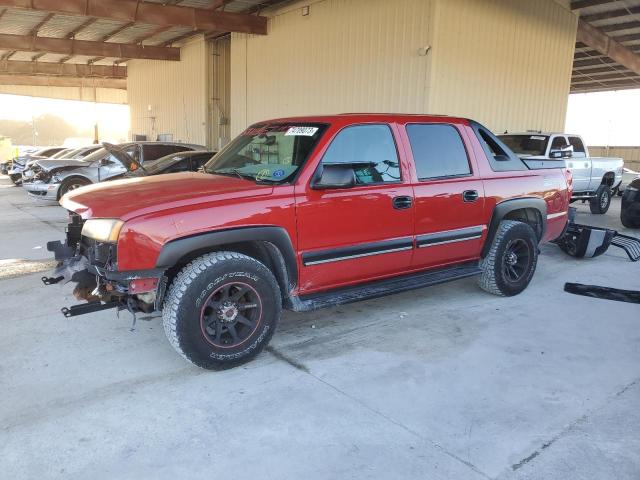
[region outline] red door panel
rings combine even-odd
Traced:
[[[425,269],[479,258],[487,228],[485,220],[485,197],[483,183],[478,174],[475,159],[464,130],[456,126],[443,123],[406,124],[402,136],[407,154],[411,156],[414,166],[415,224],[416,248],[412,262],[413,269]]]
[[[305,293],[375,278],[408,270],[411,260],[413,237],[413,208],[397,210],[393,206],[393,198],[397,196],[414,196],[411,187],[403,185],[377,185],[368,187],[358,187],[345,190],[307,191],[305,195],[297,198],[299,248],[302,254],[302,266],[300,274],[300,290]]]

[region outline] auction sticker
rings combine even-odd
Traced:
[[[318,127],[298,126],[293,126],[286,131],[285,136],[312,136],[318,131]]]

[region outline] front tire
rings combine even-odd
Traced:
[[[596,193],[596,197],[589,202],[590,210],[592,214],[605,214],[608,210],[610,206],[611,202],[611,190],[608,185],[603,184],[597,189]]]
[[[279,287],[273,275],[266,266],[251,257],[235,252],[215,252],[198,257],[182,269],[170,286],[163,308],[163,322],[166,336],[176,351],[188,361],[199,367],[217,370],[233,367],[250,361],[266,346],[274,333],[281,314],[281,296]]]
[[[513,296],[519,294],[528,286],[536,269],[538,254],[537,237],[533,229],[530,225],[521,222],[509,220],[505,220],[500,223],[490,250],[481,263],[482,274],[479,279],[479,286],[484,290],[495,295],[504,296]]]
[[[62,184],[59,189],[58,196],[58,200],[62,198],[68,192],[87,185],[89,185],[92,183],[90,181],[82,178],[72,178],[65,180]]]

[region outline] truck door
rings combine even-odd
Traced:
[[[322,156],[318,168],[339,164],[354,166],[356,184],[348,188],[316,189],[313,180],[296,193],[298,238],[301,255],[300,287],[305,293],[378,278],[407,271],[410,265],[413,247],[413,193],[406,169],[401,168],[400,157],[390,125],[377,123],[347,126],[337,133]]]
[[[557,148],[561,148],[557,146],[563,143],[572,145],[574,149],[572,157],[566,160],[567,167],[571,170],[573,178],[573,186],[575,192],[583,192],[588,191],[591,177],[591,162],[586,157],[583,144],[579,138],[575,137],[569,137],[569,141],[568,143],[564,136],[556,136],[552,142],[551,149],[554,149],[555,144]],[[580,142],[582,153],[576,147],[576,139]]]
[[[463,138],[464,133],[454,125],[441,123],[406,124],[406,133],[415,168],[414,188],[415,200],[415,220],[416,248],[413,259],[413,268],[429,268],[479,258],[487,228],[484,213],[485,198],[483,184],[473,160],[468,153],[472,148],[466,148]]]

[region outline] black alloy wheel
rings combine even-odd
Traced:
[[[507,244],[503,258],[503,264],[502,268],[505,279],[513,283],[519,282],[529,270],[532,260],[532,256],[529,244],[521,239],[514,239]]]
[[[241,282],[230,282],[222,285],[213,292],[202,306],[200,321],[202,332],[206,340],[216,347],[221,348],[232,348],[240,345],[250,338],[260,324],[262,317],[262,305],[259,294],[252,286]]]

